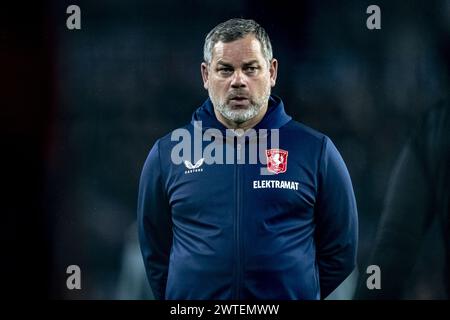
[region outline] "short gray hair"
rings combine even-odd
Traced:
[[[212,59],[212,53],[214,45],[220,41],[226,43],[234,41],[242,38],[249,34],[253,34],[260,43],[263,56],[269,62],[272,60],[273,56],[271,43],[268,35],[264,29],[259,24],[253,20],[249,19],[234,18],[221,23],[212,29],[206,36],[204,46],[204,61],[209,64]]]

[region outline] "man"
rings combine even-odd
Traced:
[[[270,40],[264,29],[253,20],[231,19],[216,26],[206,37],[201,72],[209,97],[194,113],[190,124],[158,140],[150,152],[143,169],[140,183],[138,205],[139,238],[149,281],[156,299],[324,299],[350,274],[355,265],[357,237],[357,210],[350,178],[344,162],[329,138],[295,121],[285,113],[283,103],[280,98],[271,94],[271,89],[276,83],[278,63],[272,56]],[[181,156],[179,140],[181,136],[195,137],[193,143],[184,148]],[[255,146],[264,154],[259,163],[255,162]]]
[[[441,294],[450,297],[450,284],[448,272],[450,265],[450,208],[449,204],[450,186],[450,105],[448,100],[443,100],[426,112],[424,118],[412,136],[402,149],[392,173],[386,197],[386,201],[377,231],[377,235],[368,265],[379,265],[381,272],[381,290],[368,290],[366,282],[368,278],[362,277],[355,295],[355,299],[400,299],[405,298],[407,289],[411,289],[417,283],[410,278],[414,267],[418,260],[419,253],[424,244],[427,231],[441,232],[437,238],[443,243],[444,252],[442,273],[443,289]],[[426,292],[421,292],[426,296],[439,296],[439,291],[428,286]],[[430,227],[436,219],[440,230],[435,230]],[[435,248],[425,247],[426,251],[435,251]],[[430,266],[428,270],[440,270],[434,266]]]

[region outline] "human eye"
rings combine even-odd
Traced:
[[[245,70],[246,72],[251,74],[256,73],[256,72],[259,68],[256,66],[249,66],[245,68]]]
[[[232,68],[228,67],[219,67],[217,70],[219,74],[224,75],[228,75],[232,74],[233,70]]]

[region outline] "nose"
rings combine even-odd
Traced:
[[[233,78],[231,83],[231,87],[234,88],[241,88],[246,86],[244,77],[246,76],[244,75],[243,75],[241,71],[238,70],[234,73]]]

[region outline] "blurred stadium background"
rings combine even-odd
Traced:
[[[157,138],[189,121],[193,111],[208,96],[201,83],[200,69],[203,41],[207,32],[218,23],[232,17],[253,18],[267,30],[271,38],[275,57],[279,60],[278,82],[273,92],[284,100],[288,113],[298,120],[328,135],[336,144],[349,168],[357,199],[360,220],[359,273],[364,274],[391,171],[402,146],[425,111],[449,93],[450,2],[446,0],[420,1],[297,1],[295,5],[269,1],[175,1],[171,0],[129,1],[104,1],[52,1],[21,17],[37,22],[38,29],[28,24],[17,28],[19,41],[7,35],[3,61],[9,80],[2,81],[3,90],[13,92],[8,101],[15,106],[5,119],[9,143],[16,152],[10,164],[22,167],[23,179],[17,182],[15,174],[9,174],[14,189],[23,190],[28,170],[37,181],[26,189],[27,198],[14,198],[6,207],[17,217],[7,226],[6,243],[18,242],[19,248],[9,248],[11,256],[20,255],[18,262],[29,264],[18,269],[33,272],[32,262],[43,261],[41,284],[45,286],[47,297],[61,299],[144,299],[152,297],[146,281],[136,237],[135,217],[139,174],[148,152]],[[428,264],[417,265],[406,298],[446,299],[442,285],[442,248],[437,244],[439,235],[435,232],[430,235],[423,253]],[[78,264],[82,272],[82,290],[66,290],[66,266]],[[366,27],[366,9],[372,3],[381,7],[382,30],[369,31]],[[66,27],[66,7],[76,3],[81,9],[81,30],[70,31]],[[37,248],[22,239],[21,232],[35,234],[42,245]],[[352,298],[353,283],[346,283],[336,298]],[[11,89],[14,84],[21,85],[21,74],[28,78],[26,83],[32,90]]]

